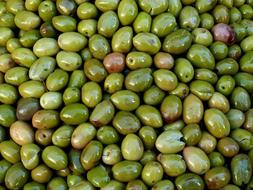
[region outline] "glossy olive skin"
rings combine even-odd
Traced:
[[[251,141],[252,137],[250,132],[244,129],[239,129],[241,128],[237,129],[233,131],[232,130],[231,136],[238,144],[242,150],[247,150],[251,149],[253,145],[252,145]],[[241,139],[245,138],[244,139],[244,140]]]
[[[0,161],[0,166],[1,170],[0,175],[0,180],[1,184],[5,182],[4,181],[6,173],[11,166],[11,163],[3,159],[3,160]]]
[[[194,66],[201,68],[214,69],[215,64],[213,55],[212,54],[208,48],[202,45],[198,44],[195,44],[191,46],[187,54],[187,57],[189,61],[191,61]]]
[[[75,149],[71,149],[69,152],[68,156],[69,162],[69,166],[70,170],[74,173],[73,174],[79,175],[84,172],[84,168],[82,166],[80,161],[81,151]]]
[[[40,108],[39,100],[35,98],[22,98],[18,101],[17,106],[16,115],[19,120],[24,120],[26,121],[32,119],[33,116]]]
[[[129,90],[120,90],[122,91],[115,92],[110,98],[112,102],[115,106],[117,108],[120,110],[127,111],[132,111],[136,109],[139,105],[140,104],[140,100],[136,93],[133,92]]]
[[[134,47],[139,51],[142,51],[151,54],[155,54],[159,51],[161,47],[161,43],[159,39],[155,34],[151,33],[139,33],[133,37],[133,43]]]
[[[136,132],[141,128],[141,124],[139,119],[133,114],[130,112],[124,111],[120,111],[116,113],[112,122],[114,128],[121,134],[125,135]]]
[[[192,37],[190,33],[187,30],[183,29],[179,29],[166,36],[166,37],[164,40],[162,47],[163,51],[173,54],[181,54],[185,52],[190,48],[192,41]],[[176,46],[171,44],[177,44]]]
[[[199,15],[197,11],[194,7],[190,6],[185,6],[181,11],[179,17],[179,21],[181,28],[183,28],[191,30],[195,28],[197,28],[200,23],[200,20]]]
[[[60,119],[66,123],[67,124],[73,125],[77,125],[81,123],[86,121],[88,119],[88,115],[89,115],[88,109],[85,105],[78,103],[74,103],[66,106],[61,110],[60,115]]]
[[[94,140],[92,142],[91,140],[83,150],[80,158],[81,164],[85,170],[88,170],[97,165],[102,156],[103,146],[101,142]]]
[[[22,163],[26,169],[30,170],[35,168],[39,163],[39,158],[38,153],[41,151],[39,146],[35,144],[26,144],[28,145],[24,145],[21,147],[20,154]]]
[[[46,165],[51,168],[55,170],[60,170],[66,168],[68,162],[66,153],[61,149],[56,146],[48,146],[43,150],[42,154],[42,158]]]
[[[224,156],[228,157],[232,157],[236,155],[237,153],[238,155],[239,150],[239,146],[233,139],[229,137],[225,137],[220,140],[219,141],[217,145],[218,151],[224,155]]]
[[[163,168],[165,173],[169,176],[174,177],[178,176],[182,174],[186,171],[186,165],[185,161],[184,161],[182,156],[178,154],[159,154],[157,158],[158,160],[161,164]]]
[[[209,189],[216,189],[221,188],[228,184],[230,180],[231,176],[231,175],[228,169],[224,167],[215,167],[211,169],[205,174],[205,181]]]
[[[243,183],[246,184],[249,182],[250,178],[251,175],[252,177],[252,164],[249,159],[249,157],[245,154],[239,154],[234,157],[233,158],[231,162],[231,171],[233,183],[239,186],[241,186]]]
[[[162,153],[166,154],[173,153],[177,153],[184,149],[185,145],[185,142],[183,142],[183,135],[180,131],[168,130],[162,133],[157,137],[155,145],[158,150]]]
[[[235,87],[231,95],[231,99],[230,99],[232,107],[238,109],[242,111],[246,111],[250,108],[251,104],[250,98],[248,93],[244,88],[240,87]]]
[[[207,172],[209,170],[210,166],[210,161],[206,154],[199,148],[189,146],[185,148],[183,152],[184,159],[189,170],[197,174],[203,174]]]
[[[98,165],[100,166],[95,167],[87,172],[87,177],[88,181],[92,183],[95,187],[102,187],[108,184],[110,180],[109,174],[108,173],[106,169],[103,165]]]
[[[52,141],[53,129],[38,129],[37,131],[36,129],[35,136],[35,141],[39,144],[45,146],[49,145],[49,143],[50,145]]]
[[[236,74],[235,77],[235,81],[237,85],[242,87],[246,89],[247,91],[252,92],[253,88],[252,90],[252,85],[251,81],[252,75],[248,73],[244,72],[240,72]]]
[[[183,110],[183,108],[181,100],[177,96],[173,95],[168,95],[170,96],[165,97],[162,103],[161,104],[160,111],[163,117],[167,123],[170,123],[177,120],[181,115]]]
[[[142,165],[139,163],[134,161],[130,161],[124,160],[126,161],[122,161],[116,164],[112,167],[112,172],[115,179],[121,182],[128,182],[137,178],[141,175]]]
[[[202,136],[198,144],[198,145],[203,151],[207,153],[211,153],[216,147],[217,143],[217,141],[215,137],[209,133],[205,131],[203,131],[202,134]]]
[[[225,162],[225,158],[224,157],[220,152],[214,152],[216,151],[212,152],[208,155],[208,157],[210,160],[211,167],[219,167],[223,166]]]
[[[5,178],[5,184],[7,188],[12,189],[20,189],[25,185],[28,180],[29,176],[29,172],[23,167],[23,165],[19,162],[10,167],[7,172]]]
[[[136,17],[138,13],[138,9],[137,4],[134,0],[130,0],[130,1],[123,0],[122,2],[121,0],[118,6],[118,11],[117,11],[119,19],[122,25],[128,25],[132,23]]]
[[[96,136],[98,140],[104,144],[108,145],[110,144],[114,144],[118,142],[119,140],[119,135],[117,131],[113,127],[109,126],[104,126],[100,127],[97,131],[97,132]]]
[[[211,134],[218,138],[221,138],[227,136],[230,132],[230,124],[228,120],[224,114],[220,111],[218,109],[212,108],[207,110],[206,109],[204,117],[205,123],[208,129]],[[215,121],[217,122],[212,122]],[[218,127],[219,126],[221,127]]]
[[[147,105],[142,105],[137,108],[136,113],[137,116],[145,126],[146,125],[156,128],[158,128],[162,127],[163,121],[162,122],[162,117],[158,110],[154,107]]]
[[[142,142],[140,138],[136,135],[132,134],[128,134],[122,141],[121,147],[122,153],[123,158],[127,160],[136,161],[140,160],[142,156],[144,151],[144,147]]]
[[[203,179],[199,176],[193,173],[186,173],[177,177],[175,181],[176,186],[178,190],[187,190],[185,189],[193,190],[197,189],[200,190],[204,190],[204,183]]]
[[[109,165],[113,165],[121,161],[122,159],[122,154],[119,146],[115,144],[111,144],[107,146],[106,146],[103,151],[102,160],[105,164]]]
[[[132,42],[133,34],[133,29],[131,27],[127,26],[121,28],[117,31],[116,31],[112,38],[111,43],[112,49],[114,52],[127,53],[129,52],[132,47],[133,41]]]
[[[176,21],[174,16],[170,13],[162,13],[154,18],[152,24],[151,28],[151,32],[155,34],[159,37],[164,37],[173,31],[173,30],[176,26]]]

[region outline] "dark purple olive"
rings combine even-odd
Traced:
[[[232,28],[228,25],[223,23],[218,23],[220,24],[216,24],[212,29],[213,36],[215,41],[220,41],[226,43],[227,45],[231,45],[232,44],[236,41],[236,37],[235,33]]]

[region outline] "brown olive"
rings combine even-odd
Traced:
[[[122,72],[125,67],[125,58],[124,54],[116,52],[108,54],[105,58],[104,57],[103,63],[108,73],[113,73],[118,72],[116,73]]]

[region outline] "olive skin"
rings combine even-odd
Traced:
[[[64,125],[60,127],[56,130],[55,131],[52,136],[52,143],[57,146],[62,148],[67,147],[71,144],[71,142],[70,138],[74,130],[74,128],[72,126]]]
[[[174,65],[174,59],[171,54],[163,52],[158,52],[154,57],[154,63],[157,68],[162,69],[171,69]]]
[[[71,149],[69,152],[68,156],[69,162],[69,166],[70,170],[74,173],[73,174],[79,175],[84,172],[84,168],[82,167],[80,159],[81,153],[81,151],[75,149]]]
[[[133,188],[141,189],[146,190],[147,190],[147,185],[146,187],[145,183],[141,180],[136,179],[138,180],[133,180],[127,183],[126,189],[129,190]]]
[[[122,141],[121,147],[122,153],[123,158],[127,160],[136,161],[140,160],[142,156],[144,151],[144,147],[142,142],[140,138],[136,135],[132,134],[128,134]]]
[[[158,136],[155,143],[156,148],[162,153],[167,154],[173,153],[177,153],[184,149],[185,145],[185,143],[182,139],[183,135],[180,131],[168,130],[166,131],[165,131]]]
[[[151,33],[146,33],[142,32],[144,33],[139,33],[133,37],[133,43],[134,47],[139,51],[142,51],[151,54],[155,54],[159,51],[161,47],[161,43],[159,39],[155,34]]]
[[[183,105],[183,118],[185,123],[187,124],[196,123],[200,123],[198,122],[202,119],[204,112],[204,107],[202,102],[198,97],[193,94],[189,94],[184,100]],[[193,111],[194,110],[196,111]]]
[[[79,149],[81,149],[85,147],[89,142],[90,141],[94,138],[96,134],[95,130],[96,130],[94,126],[88,123],[83,123],[76,127],[73,132],[71,138],[71,144],[74,148]]]
[[[100,165],[92,169],[87,172],[87,178],[89,182],[96,187],[102,187],[108,184],[110,180],[109,174],[108,173],[106,169],[103,165]]]
[[[135,19],[133,23],[133,28],[136,33],[143,32],[150,32],[152,23],[152,19],[150,15],[146,12],[142,11],[143,12],[139,12]]]
[[[210,160],[211,167],[220,167],[224,165],[225,161],[225,159],[223,155],[219,152],[211,152],[208,156],[208,157]]]
[[[231,175],[228,169],[224,167],[215,167],[211,169],[205,174],[205,181],[209,189],[218,189],[223,187],[229,183],[231,176]],[[217,177],[218,176],[220,177]]]
[[[164,37],[173,31],[177,24],[176,25],[176,20],[174,16],[170,13],[163,13],[157,16],[153,19],[151,28],[151,32],[155,34],[159,37]]]
[[[118,142],[119,140],[119,135],[115,128],[114,128],[111,126],[104,126],[100,127],[97,131],[97,132],[96,136],[98,140],[102,142],[102,143],[107,145],[112,144],[114,144]]]
[[[127,26],[120,28],[119,30],[115,32],[112,38],[111,42],[112,50],[115,52],[124,53],[128,53],[132,47],[133,41],[132,42],[133,36],[133,29],[131,27]]]
[[[216,148],[217,142],[216,138],[212,135],[209,133],[205,131],[203,133],[202,131],[202,136],[198,144],[198,145],[203,151],[207,153],[211,153]]]
[[[110,98],[112,102],[115,106],[117,108],[120,110],[125,111],[132,111],[136,109],[139,105],[140,104],[140,100],[136,93],[133,92],[129,90],[121,90],[119,91],[114,93]]]
[[[153,72],[154,81],[157,86],[161,89],[165,91],[171,91],[175,89],[178,83],[178,81],[177,77],[172,71],[164,69],[160,69]]]
[[[230,100],[231,104],[232,107],[238,109],[242,111],[248,111],[246,110],[250,109],[251,104],[250,97],[248,93],[244,88],[240,87],[235,87],[237,88],[234,88],[233,92],[232,92]]]
[[[133,114],[131,112],[125,111],[120,111],[116,113],[112,122],[114,128],[121,134],[125,135],[136,132],[141,128],[141,124],[139,119]]]
[[[35,98],[22,98],[18,101],[17,106],[16,115],[19,120],[23,120],[26,121],[32,119],[33,116],[40,108],[39,100]]]
[[[206,125],[208,129],[211,134],[218,138],[221,138],[227,136],[230,132],[230,124],[228,120],[224,114],[220,111],[218,109],[212,108],[207,110],[206,109],[204,116],[204,120]]]
[[[169,180],[162,180],[158,182],[152,187],[152,190],[159,190],[157,189],[166,190],[164,189],[173,190],[174,188],[174,184]]]
[[[31,176],[33,180],[40,183],[44,183],[48,182],[51,178],[53,173],[46,165],[42,164],[41,164],[35,168],[31,171]]]
[[[14,123],[16,119],[15,108],[9,105],[5,105],[4,104],[0,105],[0,125],[4,126],[5,127],[10,127],[12,123]]]
[[[118,6],[118,16],[120,21],[123,26],[128,25],[129,25],[133,22],[136,17],[138,13],[138,8],[136,2],[133,0],[128,1],[126,0],[121,0]]]
[[[246,151],[251,149],[253,145],[252,146],[251,139],[252,141],[252,136],[250,132],[244,129],[239,128],[237,129],[236,129],[231,132],[231,136],[238,144],[241,149]],[[245,140],[242,140],[243,139]]]
[[[232,158],[231,165],[231,172],[233,183],[239,186],[241,186],[243,183],[246,184],[249,182],[250,178],[251,175],[252,177],[252,164],[249,159],[249,157],[245,154],[237,154],[236,156]]]
[[[38,154],[41,150],[39,146],[35,144],[26,144],[21,147],[20,152],[21,161],[23,165],[26,169],[31,170],[35,168],[35,167],[39,165],[39,158]]]
[[[28,180],[29,176],[29,172],[23,167],[23,165],[19,162],[10,167],[7,172],[5,178],[5,184],[7,188],[12,189],[20,189],[25,185]]]
[[[154,107],[147,105],[142,105],[137,108],[136,113],[137,116],[145,126],[146,125],[156,128],[162,127],[163,122],[162,119],[161,115],[158,110]]]
[[[134,161],[130,161],[124,160],[126,161],[122,161],[116,164],[112,167],[112,171],[114,179],[115,179],[121,182],[128,182],[137,178],[141,175],[142,165],[139,163]]]
[[[179,21],[181,28],[189,29],[190,30],[194,29],[198,27],[200,23],[200,20],[199,15],[197,11],[194,7],[190,6],[185,6],[181,11],[179,17]]]
[[[186,30],[184,29],[180,29],[171,33],[165,37],[162,47],[163,51],[168,52],[166,53],[176,54],[180,54],[184,53],[190,48],[192,41],[192,37],[190,33]],[[176,46],[174,45],[171,44],[176,44]]]
[[[32,128],[28,123],[21,121],[15,121],[10,127],[10,135],[13,140],[18,144],[22,146],[23,145],[33,143],[34,139],[34,132]],[[19,134],[23,133],[22,134],[22,135]]]
[[[55,170],[60,170],[66,168],[68,162],[66,153],[61,149],[56,146],[48,146],[43,150],[42,154],[42,158],[45,164],[49,167]]]
[[[89,40],[88,45],[90,49],[91,53],[93,56],[93,57],[98,59],[103,60],[105,56],[111,52],[111,49],[109,43],[106,38],[99,34],[94,34]]]
[[[98,33],[106,37],[111,37],[117,30],[119,26],[119,20],[117,14],[113,11],[108,11],[104,13],[103,13],[98,20],[97,27],[98,29]]]
[[[208,48],[202,45],[198,44],[195,44],[191,46],[187,54],[187,57],[189,61],[191,61],[194,66],[201,68],[214,69],[215,65],[215,63],[214,58],[212,54]]]
[[[115,52],[117,53],[113,53],[109,54],[104,58],[103,63],[108,73],[112,73],[117,72],[115,73],[122,72],[125,66],[125,56],[123,54],[119,53]]]
[[[192,190],[198,189],[199,190],[204,190],[204,188],[205,188],[203,179],[199,176],[193,173],[186,173],[177,177],[175,183],[178,190],[183,190],[187,189]]]
[[[90,116],[90,122],[96,126],[96,127],[100,127],[103,126],[107,124],[112,120],[115,113],[115,109],[112,103],[108,100],[105,100],[98,104],[97,104]]]
[[[218,143],[217,144],[218,151],[224,155],[224,156],[228,157],[232,157],[236,155],[237,153],[238,155],[239,150],[239,146],[236,142],[236,141],[229,137],[225,137],[225,138],[220,139]]]
[[[102,160],[105,164],[109,165],[113,165],[121,161],[122,160],[122,156],[121,151],[119,146],[115,144],[111,144],[107,146],[106,146],[103,151]]]
[[[167,123],[170,123],[177,120],[181,115],[183,110],[183,106],[181,100],[177,96],[173,95],[168,95],[170,96],[165,97],[161,105],[160,110],[161,113],[163,117]]]
[[[78,103],[72,103],[74,104],[70,104],[64,107],[60,113],[60,119],[65,123],[71,125],[77,125],[83,122],[87,121],[88,117],[89,114],[88,109],[85,105]]]
[[[101,188],[101,190],[107,190],[111,189],[120,190],[125,188],[125,185],[124,184],[120,182],[115,180],[111,180],[108,184]]]
[[[210,161],[206,154],[200,148],[192,147],[189,146],[185,148],[183,152],[184,159],[189,170],[197,174],[203,174],[207,172],[209,170],[210,166]]]
[[[102,156],[103,146],[101,142],[94,140],[92,141],[90,141],[83,150],[81,154],[80,159],[82,167],[86,170],[88,170],[92,168],[97,165]]]
[[[224,190],[253,189],[253,34],[253,0],[67,0],[0,0],[0,190],[10,189],[39,190],[149,190]]]
[[[182,156],[177,154],[159,154],[157,158],[158,160],[161,164],[163,168],[165,173],[169,176],[174,177],[178,176],[182,174],[186,171],[186,165],[185,161],[184,161]]]
[[[6,140],[8,141],[4,141],[0,143],[1,150],[0,152],[3,158],[9,162],[13,164],[14,164],[20,161],[20,156],[19,152],[20,150],[20,146],[13,141],[11,140]]]
[[[165,11],[166,9],[167,11],[168,5],[169,3],[165,0],[160,0],[156,2],[150,1],[140,0],[139,3],[140,8],[145,11],[149,13],[151,14],[149,15],[156,15],[161,13]]]
[[[157,162],[151,162],[147,163],[143,168],[142,173],[142,178],[147,185],[152,186],[157,182],[161,180],[163,175],[163,169],[161,165]],[[152,180],[150,180],[150,176],[152,176]]]
[[[38,129],[47,129],[56,127],[60,122],[59,113],[54,110],[39,110],[33,115],[32,119],[32,123],[33,127],[37,128]]]
[[[88,41],[84,36],[76,32],[64,32],[66,33],[62,33],[58,38],[58,44],[60,48],[66,51],[71,51],[75,52],[79,51],[85,47],[87,45]]]

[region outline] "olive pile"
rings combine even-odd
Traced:
[[[87,0],[0,0],[0,190],[10,189],[39,190],[96,190],[149,190],[248,190],[253,189],[253,45],[253,0]]]

